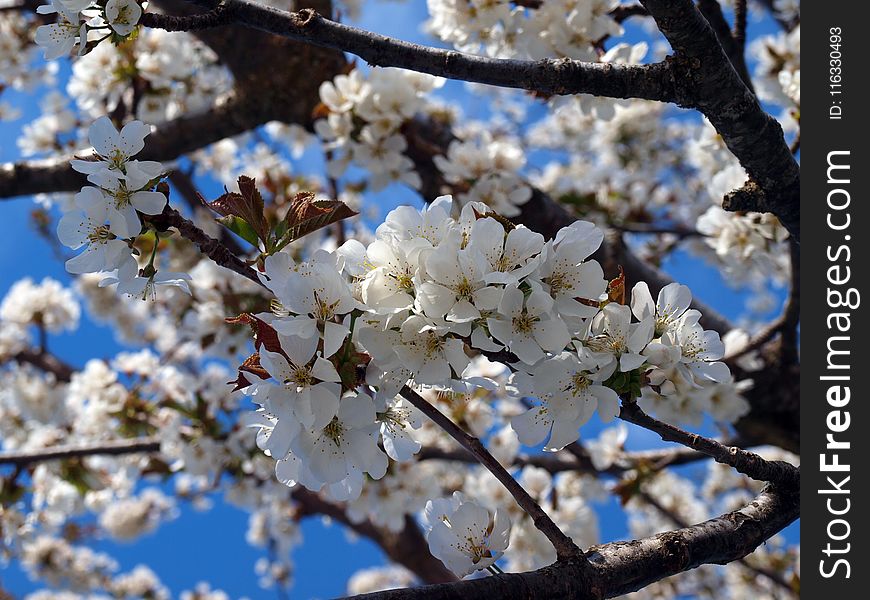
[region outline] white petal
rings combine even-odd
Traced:
[[[89,141],[97,152],[102,156],[109,157],[118,146],[119,135],[108,116],[102,116],[93,123],[89,129]]]
[[[167,201],[166,196],[160,192],[144,191],[134,193],[131,197],[131,202],[135,209],[145,214],[152,215],[156,215],[161,213],[166,205]]]
[[[511,420],[511,426],[517,434],[519,441],[526,446],[535,446],[544,441],[549,433],[553,422],[551,417],[544,406],[539,407],[534,407],[519,415],[514,416]]]
[[[323,355],[328,358],[334,355],[340,349],[343,344],[345,339],[350,332],[349,328],[341,324],[328,321],[324,323],[324,344]]]

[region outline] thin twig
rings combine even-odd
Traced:
[[[177,169],[169,173],[168,178],[173,187],[177,190],[185,202],[192,211],[203,207],[199,191],[192,178],[190,172]],[[221,228],[220,240],[234,255],[244,255],[244,250],[229,231],[225,228]]]
[[[796,489],[800,481],[800,468],[783,461],[768,461],[756,454],[739,448],[735,446],[729,447],[709,438],[687,432],[679,428],[656,419],[646,414],[636,402],[623,401],[619,416],[623,420],[637,425],[656,433],[665,441],[676,442],[705,454],[718,462],[732,466],[736,470],[753,479],[775,483],[787,489]]]
[[[772,339],[782,330],[785,323],[784,315],[781,315],[762,329],[743,346],[730,354],[726,355],[722,360],[727,364],[732,364],[740,358],[763,347],[766,343]]]
[[[747,344],[734,352],[724,357],[723,361],[732,365],[736,360],[749,353],[759,349],[779,333],[783,335],[783,341],[790,345],[789,351],[795,353],[797,344],[796,330],[800,317],[800,246],[790,238],[789,242],[790,258],[791,284],[789,294],[782,314],[756,334]]]
[[[177,211],[167,205],[162,214],[153,216],[145,216],[149,222],[164,231],[170,227],[177,229],[181,236],[195,244],[201,252],[217,264],[233,271],[267,289],[254,270],[234,254],[218,240],[211,237],[199,228],[192,222],[186,219]]]
[[[636,234],[663,235],[674,235],[680,240],[691,237],[702,236],[696,229],[679,225],[669,226],[658,226],[653,224],[639,223],[631,223],[627,224],[612,225],[613,229],[623,232]]]
[[[579,548],[552,520],[528,493],[486,449],[480,441],[467,433],[416,392],[407,386],[401,390],[401,395],[453,438],[470,453],[502,483],[518,504],[531,518],[536,527],[548,538],[555,548],[559,559],[565,560],[575,558],[581,555]]]
[[[688,448],[673,448],[622,453],[610,467],[600,470],[595,468],[587,454],[580,456],[574,453],[570,444],[566,449],[566,453],[575,454],[572,459],[561,453],[548,453],[533,455],[518,455],[513,462],[513,466],[519,467],[532,466],[543,469],[551,473],[576,472],[598,475],[604,474],[618,477],[643,465],[647,465],[657,471],[669,466],[683,465],[698,461],[711,459],[708,455]],[[418,460],[442,460],[467,463],[477,462],[476,458],[464,449],[449,450],[436,447],[423,448],[416,456]],[[726,445],[741,445],[741,440],[730,440]]]

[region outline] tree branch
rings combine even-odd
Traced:
[[[647,429],[656,433],[665,441],[675,442],[698,451],[709,456],[718,462],[729,465],[739,472],[753,479],[777,484],[788,490],[798,489],[800,481],[800,468],[783,461],[768,461],[756,454],[734,446],[728,447],[711,439],[687,432],[677,427],[658,420],[648,415],[634,402],[622,402],[619,418]]]
[[[263,31],[318,46],[350,52],[376,66],[397,67],[449,78],[504,87],[531,90],[549,94],[570,94],[585,93],[616,98],[640,98],[665,102],[677,102],[670,65],[666,62],[647,65],[620,65],[604,63],[588,63],[567,59],[531,61],[489,58],[410,43],[332,21],[309,9],[292,12],[283,11],[245,0],[226,0],[232,6],[236,22]],[[213,0],[194,0],[197,4],[211,8],[216,4]]]
[[[355,596],[353,600],[492,600],[598,600],[602,598],[614,598],[640,589],[665,578],[705,564],[725,564],[744,557],[795,520],[800,514],[799,494],[796,490],[786,491],[771,485],[749,504],[741,509],[696,525],[634,541],[609,543],[591,548],[586,554],[594,569],[593,579],[587,583],[582,580],[580,565],[571,561],[559,563],[528,573],[498,575],[455,583],[400,590],[393,590]]]
[[[622,453],[613,465],[603,470],[596,469],[588,455],[574,453],[572,459],[561,453],[549,453],[525,456],[521,455],[515,458],[513,465],[517,467],[532,466],[544,469],[551,473],[572,471],[595,475],[606,474],[618,477],[642,465],[649,465],[657,471],[669,466],[683,465],[702,460],[710,460],[710,455],[688,448],[669,448],[671,449],[652,450]],[[476,463],[477,459],[464,449],[448,450],[436,447],[422,448],[417,455],[418,460],[443,460],[470,463]],[[739,440],[728,441],[728,446],[739,445]]]
[[[254,98],[229,97],[219,101],[209,109],[201,113],[177,118],[162,125],[146,139],[145,149],[136,157],[143,160],[170,161],[182,155],[228,137],[235,136],[267,122],[273,117],[263,110],[261,101]],[[0,198],[47,193],[78,191],[87,182],[84,175],[73,170],[69,164],[69,157],[0,164]]]
[[[697,6],[699,10],[709,23],[725,53],[734,68],[747,88],[754,93],[754,89],[745,60],[744,49],[744,43],[736,38],[736,29],[734,34],[725,18],[718,0],[698,0]],[[744,14],[743,30],[745,34],[745,0],[743,0]],[[737,5],[735,5],[735,16],[737,12]]]
[[[180,235],[196,245],[202,253],[218,265],[226,268],[239,274],[256,283],[265,289],[269,289],[260,279],[255,270],[240,259],[218,240],[211,237],[199,228],[192,222],[186,219],[176,210],[167,205],[162,214],[153,216],[145,215],[146,220],[163,232],[170,227],[177,229]]]
[[[194,31],[222,26],[231,23],[234,17],[232,5],[222,3],[210,11],[203,13],[179,16],[175,16],[149,12],[144,13],[139,20],[139,24],[152,28],[157,28],[172,32],[187,31]]]
[[[798,243],[800,239],[800,174],[798,166],[786,143],[779,123],[764,111],[753,93],[744,83],[733,67],[710,25],[691,0],[641,0],[675,51],[674,63],[675,77],[689,84],[689,104],[699,109],[710,121],[751,178],[742,188],[726,196],[722,207],[733,211],[744,210],[774,213]]]
[[[642,489],[635,495],[640,499],[651,506],[678,527],[685,528],[691,526],[679,514],[663,505],[655,496]],[[769,569],[764,568],[753,565],[747,561],[745,557],[734,561],[742,567],[756,575],[764,577],[787,592],[791,596],[795,596],[795,590],[778,574]]]
[[[160,440],[155,437],[145,437],[102,442],[82,445],[55,446],[36,450],[10,451],[0,453],[0,465],[13,465],[21,467],[36,463],[44,462],[52,460],[61,460],[94,455],[110,455],[115,456],[136,453],[148,453],[160,451]]]
[[[45,351],[37,351],[29,349],[19,352],[11,358],[17,362],[31,364],[46,372],[53,374],[57,381],[66,383],[70,381],[75,369],[52,354]]]
[[[746,39],[747,19],[747,0],[735,0],[734,5],[734,17],[735,19],[732,36],[736,44],[742,50],[744,48]]]
[[[579,556],[580,552],[576,545],[552,520],[526,491],[486,449],[480,441],[467,433],[412,389],[406,386],[401,390],[401,395],[459,443],[464,448],[469,452],[502,483],[519,505],[532,519],[535,525],[552,543],[560,560],[565,560]]]

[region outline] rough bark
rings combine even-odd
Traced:
[[[379,592],[355,596],[355,600],[489,600],[597,600],[616,597],[638,590],[664,578],[707,564],[724,564],[743,558],[799,517],[799,492],[787,492],[769,485],[753,502],[741,509],[692,526],[638,540],[605,544],[591,548],[586,554],[594,569],[592,581],[584,582],[579,563],[569,561],[555,564],[533,572],[499,575],[455,583]]]
[[[287,12],[245,0],[229,0],[236,23],[317,46],[350,52],[365,60],[371,65],[397,67],[444,77],[504,87],[524,89],[553,94],[587,93],[616,98],[640,98],[673,103],[677,98],[670,75],[670,64],[666,62],[649,65],[620,65],[601,63],[589,63],[567,59],[550,59],[535,61],[489,58],[410,43],[335,22],[310,9]],[[216,4],[211,0],[197,0],[197,4],[213,8]]]
[[[673,66],[677,79],[687,83],[684,104],[699,109],[717,130],[730,150],[738,159],[750,178],[744,187],[728,195],[722,205],[726,210],[768,212],[774,213],[796,241],[800,242],[800,174],[798,165],[784,140],[782,129],[778,122],[763,110],[758,100],[736,72],[708,22],[690,0],[641,0],[675,51]]]

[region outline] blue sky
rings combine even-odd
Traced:
[[[265,553],[244,543],[247,514],[216,499],[213,509],[203,513],[182,505],[180,517],[131,545],[98,540],[92,547],[110,553],[126,571],[142,561],[150,566],[173,593],[192,588],[203,579],[234,597],[273,598],[277,593],[260,589],[252,566]],[[362,539],[351,543],[341,526],[327,526],[313,518],[302,525],[305,544],[293,554],[296,568],[292,598],[328,598],[343,594],[347,577],[360,568],[384,563],[378,547]],[[49,244],[35,234],[29,214],[36,207],[29,198],[0,201],[2,232],[0,239],[0,298],[16,280],[28,276],[38,281],[47,275],[69,284],[70,279]],[[677,252],[665,265],[665,269],[725,316],[736,319],[746,295],[725,285],[719,273],[686,254]],[[76,367],[93,357],[110,357],[122,349],[113,338],[111,330],[94,322],[85,312],[77,332],[50,337],[50,349]],[[426,16],[423,2],[374,2],[375,9],[366,12],[360,26],[413,41],[432,42],[417,29]],[[13,123],[0,123],[0,162],[19,159],[15,141],[21,126],[39,115],[38,108],[22,95],[7,90],[3,98],[23,108],[23,118]],[[626,537],[626,524],[614,499],[599,509],[602,542]],[[0,572],[1,586],[18,597],[36,588],[14,563]],[[393,204],[417,201],[413,192],[392,186],[372,200],[381,203],[383,215]],[[653,434],[632,427],[629,448],[646,448],[657,444]],[[463,96],[463,84],[450,82],[443,92],[447,97]],[[584,428],[585,437],[594,437],[601,426],[595,421]],[[797,539],[797,524],[789,529],[788,539]],[[758,30],[768,30],[769,23],[753,24]],[[478,112],[474,106],[465,105],[466,114]],[[698,432],[714,433],[709,425]]]

